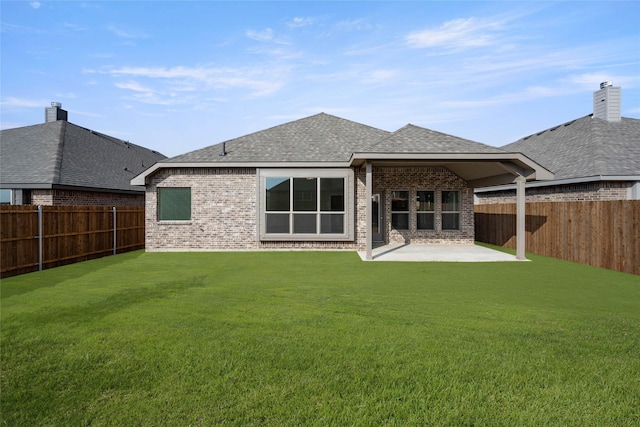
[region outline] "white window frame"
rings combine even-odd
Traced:
[[[302,168],[290,169],[281,168],[269,169],[258,169],[258,193],[259,207],[257,211],[257,221],[260,241],[353,241],[355,233],[354,219],[355,201],[355,181],[353,169]],[[318,178],[317,184],[319,187],[321,178],[343,178],[345,183],[345,191],[344,210],[336,212],[325,212],[320,210],[320,194],[318,193],[317,210],[305,213],[317,215],[316,233],[293,233],[293,217],[295,213],[303,214],[306,212],[293,212],[293,192],[290,193],[289,220],[289,233],[266,233],[266,179],[274,177],[290,178],[293,186],[293,178]],[[344,220],[343,233],[327,234],[321,234],[321,214],[344,214]]]
[[[444,189],[440,191],[440,201],[439,199],[441,209],[440,216],[440,223],[441,231],[446,232],[457,232],[461,230],[462,222],[462,191],[458,189]],[[443,192],[458,192],[458,211],[445,211],[444,209]],[[444,214],[454,214],[458,213],[458,228],[452,229],[454,228],[446,229],[444,227]]]
[[[408,189],[395,189],[390,191],[391,197],[390,201],[391,209],[391,225],[392,229],[399,231],[410,231],[412,226],[411,219],[411,211],[412,207],[411,198],[412,190]],[[407,192],[407,202],[408,206],[406,211],[401,211],[393,210],[393,192]],[[393,214],[407,214],[407,228],[400,229],[393,226]]]
[[[415,195],[416,205],[415,220],[416,232],[431,232],[436,230],[437,223],[436,218],[437,196],[437,191],[434,189],[417,189]],[[433,195],[433,210],[419,210],[418,193],[420,192],[431,192]],[[418,214],[433,214],[433,228],[425,229],[418,228]]]

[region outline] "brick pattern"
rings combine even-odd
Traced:
[[[527,188],[525,192],[526,198],[526,202],[551,202],[574,201],[596,201],[627,200],[629,197],[629,189],[633,183],[628,182],[606,181],[541,187]],[[477,204],[489,204],[516,203],[515,189],[513,190],[504,190],[492,192],[476,193]]]
[[[141,207],[145,205],[145,198],[143,194],[126,194],[102,192],[90,191],[62,190],[55,189],[53,190],[31,190],[31,205],[62,206],[130,206]]]
[[[355,242],[325,241],[259,241],[257,222],[258,209],[257,172],[255,168],[169,168],[158,171],[152,178],[147,188],[146,199],[146,250],[151,251],[259,250],[263,249],[270,250],[364,250],[366,243],[366,201],[365,172],[363,168],[355,171]],[[374,168],[374,190],[384,191],[388,242],[435,243],[473,243],[474,224],[473,209],[473,194],[464,181],[444,168]],[[413,231],[401,232],[390,229],[390,191],[407,189],[411,191],[411,209],[415,214],[415,190],[461,190],[461,231],[415,231],[415,218],[411,219]],[[192,199],[192,217],[190,221],[157,221],[157,187],[190,187]]]
[[[473,192],[462,179],[445,168],[439,167],[374,167],[372,171],[373,177],[373,192],[379,192],[383,194],[384,211],[384,243],[449,244],[472,244],[474,238]],[[441,194],[442,190],[460,190],[460,230],[441,230]],[[417,230],[416,217],[417,203],[416,199],[418,190],[433,190],[436,194],[435,230]],[[409,190],[409,230],[396,230],[391,228],[391,193],[395,190]],[[357,230],[364,241],[366,226],[366,221],[359,221]],[[357,176],[364,193],[365,173],[362,169]],[[358,205],[358,218],[364,218],[365,207]],[[357,199],[359,204],[367,202],[363,197]],[[364,247],[364,243],[359,240],[358,244]]]

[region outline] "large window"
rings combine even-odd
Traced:
[[[442,191],[442,230],[460,230],[460,191]]]
[[[12,204],[13,200],[12,199],[12,190],[10,189],[0,189],[0,204],[8,204],[8,205]]]
[[[416,223],[418,230],[435,230],[435,191],[417,191]]]
[[[191,188],[163,188],[158,188],[158,220],[163,221],[183,221],[191,219]]]
[[[409,191],[391,191],[391,203],[392,225],[393,228],[399,230],[409,230]]]
[[[354,203],[348,186],[352,185],[352,171],[308,170],[262,170],[260,174],[261,190],[261,218],[260,235],[263,240],[343,240],[350,238],[348,223],[350,215],[349,207]]]

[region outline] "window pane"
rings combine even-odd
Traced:
[[[294,178],[293,182],[294,192],[293,211],[317,211],[317,178]]]
[[[422,230],[434,230],[435,228],[434,217],[434,213],[417,213],[417,229]]]
[[[392,213],[392,226],[394,229],[401,230],[408,230],[409,228],[409,214],[407,213]]]
[[[435,211],[435,195],[434,191],[417,191],[417,203],[418,201],[417,211]]]
[[[344,211],[344,178],[320,178],[320,211]]]
[[[394,211],[409,211],[409,191],[392,191],[391,210]]]
[[[321,234],[342,234],[344,231],[344,214],[321,214]]]
[[[266,179],[266,211],[290,211],[290,179],[281,177],[270,177]]]
[[[299,234],[305,233],[309,233],[316,234],[316,224],[317,214],[294,214],[293,232]]]
[[[459,191],[442,191],[442,211],[460,211],[459,196]]]
[[[445,230],[459,230],[459,214],[457,213],[444,213],[442,216],[442,229]]]
[[[12,190],[8,189],[0,189],[0,204],[11,204],[12,200]]]
[[[191,188],[158,188],[158,220],[191,220]]]
[[[289,214],[266,214],[266,233],[280,233],[289,234]]]

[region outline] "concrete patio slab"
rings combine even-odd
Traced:
[[[372,261],[397,261],[420,262],[492,262],[517,261],[516,256],[477,245],[428,245],[406,244],[391,244],[374,248],[372,253],[373,257]],[[366,252],[360,250],[358,253],[363,261],[366,257]]]

